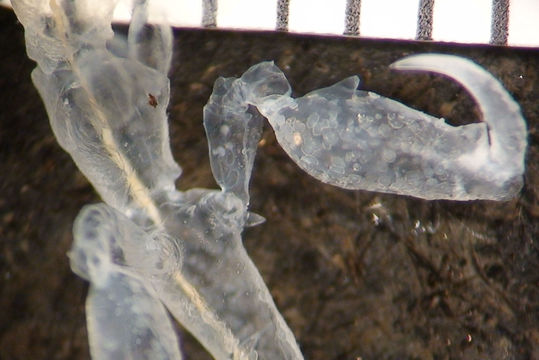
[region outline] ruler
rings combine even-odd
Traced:
[[[539,0],[150,0],[150,21],[166,21],[176,27],[207,27],[244,30],[281,31],[309,34],[320,34],[406,40],[428,40],[444,42],[539,47]],[[126,21],[130,18],[131,0],[121,0],[114,16],[117,21]],[[0,4],[9,5],[9,0],[0,0]]]

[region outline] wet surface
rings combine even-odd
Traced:
[[[307,359],[451,359],[539,359],[539,221],[538,77],[539,51],[421,43],[388,42],[297,36],[188,30],[177,32],[171,77],[172,97],[169,109],[173,155],[184,171],[177,185],[183,190],[195,187],[215,187],[208,160],[207,145],[202,124],[202,109],[218,76],[239,76],[250,66],[264,60],[273,60],[285,72],[296,95],[332,84],[348,76],[360,74],[361,86],[457,124],[478,121],[478,112],[469,96],[450,80],[430,75],[398,74],[389,70],[387,65],[406,54],[424,52],[454,53],[473,59],[499,78],[519,103],[528,122],[530,146],[527,153],[525,185],[519,197],[508,202],[475,201],[471,202],[430,201],[359,191],[346,191],[322,184],[302,172],[277,144],[271,129],[267,126],[257,154],[251,188],[251,209],[267,218],[266,223],[246,231],[243,240]],[[89,359],[84,313],[87,284],[70,271],[66,254],[72,241],[71,226],[81,205],[100,201],[95,192],[55,141],[42,104],[29,78],[34,65],[25,55],[22,28],[10,13],[0,8],[0,309],[0,359]],[[187,359],[209,358],[194,340],[182,332],[182,346]]]

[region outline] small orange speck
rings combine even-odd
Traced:
[[[158,104],[157,100],[154,95],[150,94],[148,94],[148,99],[149,97],[148,104],[151,106],[155,108]]]
[[[300,133],[296,132],[293,135],[293,140],[295,145],[298,146],[302,143],[302,137]]]

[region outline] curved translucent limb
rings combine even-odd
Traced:
[[[394,64],[394,69],[434,71],[455,78],[476,98],[484,115],[484,122],[456,127],[449,125],[445,121],[408,107],[398,102],[370,92],[357,90],[359,78],[351,77],[327,88],[314,91],[300,98],[292,99],[288,94],[280,95],[282,84],[275,85],[275,95],[262,97],[244,96],[243,101],[256,106],[259,112],[266,117],[276,133],[277,140],[290,157],[306,172],[323,182],[349,189],[359,189],[392,193],[430,199],[472,200],[477,199],[505,200],[514,196],[521,189],[526,143],[526,125],[518,106],[497,80],[481,67],[468,60],[454,56],[432,54],[409,57]],[[272,72],[274,78],[283,73],[271,63],[260,63],[247,71],[253,74]],[[231,83],[242,87],[247,90],[251,83],[241,79]],[[250,81],[259,84],[262,80],[257,78]]]
[[[275,72],[273,63],[265,63],[269,66],[255,66],[244,73],[240,79],[228,78],[219,78],[216,82],[211,96],[204,108],[204,123],[210,151],[210,161],[214,177],[223,190],[234,194],[247,205],[249,201],[248,186],[258,142],[262,133],[263,119],[256,109],[249,104],[254,100],[272,95],[289,95],[291,90],[287,80],[282,72]]]
[[[521,178],[524,171],[524,160],[527,143],[527,134],[526,123],[518,104],[505,89],[502,84],[483,68],[468,60],[461,57],[433,54],[422,54],[404,58],[392,64],[391,67],[396,70],[409,71],[428,71],[444,75],[454,79],[463,85],[476,101],[483,115],[482,121],[486,124],[489,138],[489,149],[478,148],[475,153],[464,154],[458,160],[462,166],[474,171],[483,172],[482,179],[493,179],[497,184],[510,183],[513,179],[516,185],[522,182]],[[504,185],[500,185],[500,192],[504,191]],[[520,184],[512,190],[519,191]]]
[[[120,221],[112,209],[104,205],[86,206],[77,217],[74,228],[74,241],[70,254],[72,268],[81,276],[90,281],[90,289],[86,304],[86,312],[91,355],[95,359],[123,359],[172,360],[181,359],[181,355],[173,327],[163,305],[159,300],[144,274],[147,270],[155,273],[162,261],[166,261],[162,247],[156,246],[153,239],[148,239],[133,231],[129,235],[119,230],[127,224]],[[137,228],[132,222],[129,226]],[[142,257],[142,248],[146,256]],[[129,266],[134,263],[138,266]]]

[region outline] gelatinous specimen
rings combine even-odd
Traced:
[[[88,307],[88,325],[92,354],[100,354],[97,358],[116,358],[114,354],[107,356],[110,343],[123,344],[122,353],[130,352],[132,338],[156,344],[157,338],[135,334],[98,333],[105,328],[123,326],[115,320],[136,324],[140,315],[144,320],[156,304],[150,300],[157,297],[168,309],[206,348],[217,359],[302,359],[301,354],[293,336],[276,308],[264,282],[243,248],[241,236],[242,227],[261,223],[262,217],[247,212],[248,198],[247,187],[260,131],[250,127],[254,121],[239,123],[234,129],[234,157],[222,163],[214,162],[224,172],[215,174],[224,191],[194,190],[183,193],[175,189],[174,182],[181,172],[179,166],[173,161],[170,150],[165,109],[169,100],[168,72],[171,49],[170,28],[144,25],[146,1],[136,1],[127,41],[113,39],[110,24],[112,1],[80,1],[14,0],[14,9],[25,27],[29,55],[39,63],[31,76],[43,99],[55,134],[60,144],[69,153],[109,206],[81,212],[79,223],[89,217],[88,212],[100,210],[102,219],[75,229],[76,240],[72,253],[74,270],[93,284],[88,304],[103,304]],[[83,271],[86,258],[100,261],[94,276]],[[91,232],[98,232],[102,246],[92,246]],[[163,254],[168,254],[175,266],[165,266]],[[233,171],[235,181],[241,181],[241,187],[229,186]],[[140,328],[153,329],[153,322],[148,321]],[[160,261],[152,261],[151,249]],[[119,306],[129,307],[120,312]]]
[[[82,209],[74,228],[75,241],[70,256],[73,270],[91,283],[87,312],[91,352],[94,358],[180,359],[179,347],[163,305],[218,359],[299,359],[303,358],[293,336],[274,303],[262,279],[241,243],[242,228],[260,223],[264,218],[248,211],[249,197],[248,186],[264,116],[268,119],[284,149],[298,165],[321,181],[347,188],[390,192],[427,198],[472,199],[506,199],[521,189],[527,131],[518,106],[491,75],[470,61],[447,55],[418,55],[394,63],[394,69],[432,71],[451,76],[464,85],[477,100],[486,122],[455,127],[397,102],[359,89],[357,76],[297,99],[290,98],[290,86],[283,73],[272,63],[262,63],[251,68],[239,79],[218,79],[204,113],[204,124],[208,136],[212,173],[223,191],[196,189],[180,193],[173,184],[181,172],[170,152],[166,113],[169,97],[168,71],[172,52],[170,29],[164,25],[146,25],[146,0],[135,0],[127,41],[113,38],[110,23],[115,0],[12,0],[17,15],[25,28],[28,53],[38,64],[31,76],[44,101],[55,136],[107,203]]]
[[[248,182],[252,168],[257,144],[261,135],[263,123],[263,118],[253,105],[258,99],[265,99],[277,96],[290,94],[290,87],[283,73],[278,70],[272,63],[265,63],[251,67],[238,81],[233,78],[219,78],[216,82],[211,96],[204,110],[204,123],[209,145],[212,171],[217,182],[223,189],[234,193],[242,199],[248,199]]]
[[[86,304],[87,321],[91,355],[95,359],[127,359],[168,360],[181,359],[181,355],[173,327],[164,306],[148,282],[149,277],[146,272],[156,275],[159,266],[164,268],[164,263],[173,263],[177,258],[164,251],[167,247],[155,242],[160,238],[151,238],[122,215],[103,204],[85,207],[78,216],[74,228],[75,239],[70,254],[72,268],[78,275],[90,281],[91,285]],[[127,259],[138,266],[136,268],[127,266]]]
[[[157,60],[149,59],[138,34],[131,30],[128,41],[129,47],[122,46],[122,40],[113,41],[110,20],[114,1],[100,1],[94,5],[89,1],[62,1],[59,6],[55,0],[49,1],[24,1],[13,2],[14,9],[25,27],[28,53],[40,65],[32,72],[32,79],[44,101],[53,130],[61,146],[70,153],[80,169],[109,204],[123,212],[144,208],[155,221],[158,217],[157,210],[151,208],[156,192],[174,190],[174,180],[180,175],[180,169],[173,159],[170,151],[166,113],[169,96],[169,82],[167,76],[171,54],[171,29],[166,26],[157,26],[148,48],[155,50]],[[148,105],[148,94],[152,94],[157,103],[155,108]],[[138,14],[144,5],[140,2],[134,13]],[[140,15],[136,19],[137,29],[146,29],[139,25]]]
[[[495,78],[479,66],[468,60],[456,56],[436,54],[409,56],[393,64],[393,69],[436,72],[454,78],[468,90],[476,100],[483,114],[484,122],[455,127],[446,122],[392,100],[370,92],[358,90],[359,78],[354,75],[330,87],[314,91],[298,99],[291,98],[284,75],[273,63],[263,63],[253,66],[239,79],[221,79],[217,81],[212,97],[206,107],[205,115],[220,114],[213,107],[222,106],[222,123],[218,125],[220,130],[234,126],[243,117],[253,112],[247,105],[255,106],[261,114],[267,118],[274,130],[278,141],[292,159],[305,171],[323,182],[349,189],[360,189],[408,195],[428,199],[444,199],[463,200],[482,199],[503,200],[513,197],[522,187],[526,141],[526,126],[518,105]],[[230,155],[221,150],[231,146],[231,142],[212,149],[212,157]],[[209,136],[210,145],[226,138],[225,133],[216,140]],[[260,95],[252,91],[252,86],[263,89]]]

